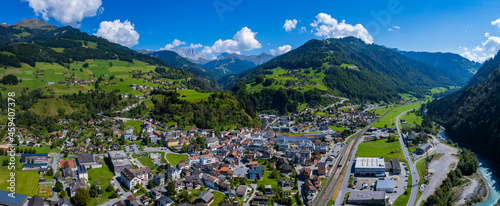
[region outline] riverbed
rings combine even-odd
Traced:
[[[489,190],[489,194],[486,200],[483,202],[476,204],[476,206],[491,206],[497,204],[500,199],[500,186],[498,180],[498,179],[494,174],[492,168],[488,165],[486,161],[479,157],[478,156],[479,164],[479,169],[480,173],[485,180],[488,186]],[[446,133],[442,132],[436,135],[446,141],[450,139],[444,134]]]

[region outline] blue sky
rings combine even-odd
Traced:
[[[215,56],[223,51],[236,52],[243,54],[258,54],[263,52],[279,54],[298,47],[312,38],[320,39],[353,35],[374,43],[403,50],[459,53],[473,60],[482,61],[500,49],[500,21],[492,23],[500,17],[500,2],[491,0],[456,0],[452,1],[408,0],[361,1],[317,0],[304,1],[294,0],[283,1],[277,0],[191,0],[175,1],[163,0],[159,1],[149,0],[136,1],[128,0],[115,1],[109,0],[36,0],[8,0],[2,2],[0,9],[0,23],[13,24],[25,18],[41,18],[57,26],[70,25],[90,34],[95,34],[135,49],[148,49],[155,50],[173,48],[175,39],[182,43],[177,47],[200,45],[196,48],[210,57]],[[287,20],[296,20],[295,28],[288,31],[283,26]],[[320,35],[317,30],[322,24],[324,29]],[[311,25],[314,21],[320,22],[315,27]],[[221,38],[220,44],[213,44]],[[331,20],[338,20],[332,25]]]

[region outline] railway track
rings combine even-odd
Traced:
[[[336,185],[344,179],[341,178],[342,172],[346,169],[353,151],[354,146],[358,142],[361,137],[373,124],[393,110],[393,108],[381,116],[374,120],[369,124],[359,131],[352,136],[346,146],[343,147],[341,151],[342,157],[337,159],[332,168],[328,173],[327,177],[327,181],[325,185],[318,195],[318,197],[309,205],[320,206],[326,206],[332,195],[335,189]]]

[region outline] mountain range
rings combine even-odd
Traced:
[[[411,94],[421,99],[432,87],[451,86],[460,86],[466,84],[457,74],[446,71],[446,69],[438,68],[426,63],[412,59],[385,47],[374,44],[367,44],[361,40],[353,37],[348,37],[340,39],[311,40],[299,47],[287,53],[277,57],[261,65],[234,76],[232,83],[226,86],[231,87],[239,82],[254,84],[257,77],[274,73],[278,67],[293,73],[300,69],[313,70],[317,73],[324,73],[325,77],[320,83],[325,85],[329,90],[340,95],[344,95],[351,99],[381,101],[393,101],[400,98],[399,94]]]
[[[452,53],[448,53],[434,52],[436,53],[426,52],[402,51],[395,49],[395,51],[403,55],[413,59],[427,63],[446,72],[456,74],[456,77],[460,78],[459,81],[465,83],[471,78],[472,78],[477,71],[482,65],[481,63],[471,61],[457,54]]]
[[[156,51],[144,50],[136,50],[137,52],[161,59],[162,60],[173,66],[189,69],[196,73],[196,74],[211,80],[216,81],[225,75],[236,74],[264,63],[275,57],[266,53],[262,53],[259,55],[248,55],[250,56],[235,54],[223,53],[219,55],[213,60],[209,60],[197,50],[190,48],[176,48],[171,50]]]

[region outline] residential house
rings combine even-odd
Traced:
[[[259,180],[263,177],[264,173],[264,167],[262,166],[253,166],[248,172],[248,179],[253,180]]]
[[[135,169],[131,170],[127,168],[124,169],[121,173],[121,179],[125,186],[127,186],[130,190],[134,190],[135,185],[139,184],[143,184],[143,185],[147,184],[147,181],[152,178],[152,172],[150,168],[148,167],[142,167],[144,168]]]
[[[166,173],[169,179],[172,180],[178,179],[180,178],[181,170],[177,169],[179,168],[174,167],[170,167],[168,168]]]

